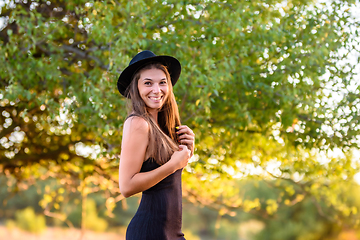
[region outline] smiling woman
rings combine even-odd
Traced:
[[[177,59],[169,56],[157,56],[149,51],[143,51],[136,55],[131,61],[129,65],[121,74],[118,81],[119,92],[131,100],[132,108],[130,113],[124,124],[119,170],[119,186],[121,192],[126,198],[140,192],[143,193],[141,202],[137,212],[127,228],[126,240],[136,240],[141,239],[150,240],[185,239],[181,230],[182,220],[182,201],[181,178],[182,169],[187,165],[189,158],[193,155],[194,145],[194,134],[190,128],[180,124],[179,114],[173,91],[173,87],[180,76],[181,66]],[[174,132],[177,127],[178,131]]]

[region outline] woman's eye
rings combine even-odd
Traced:
[[[151,85],[151,82],[146,82],[143,84],[147,85]]]
[[[163,81],[159,84],[163,84],[164,85],[168,83],[165,81]]]

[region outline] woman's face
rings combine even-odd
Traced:
[[[153,109],[160,109],[163,105],[167,97],[169,89],[169,83],[165,73],[159,69],[154,68],[150,69],[145,69],[140,72],[140,77],[138,81],[138,87],[139,93],[141,97],[145,103],[148,108]]]

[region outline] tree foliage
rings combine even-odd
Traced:
[[[0,168],[5,174],[15,176],[19,182],[35,178],[58,177],[71,190],[81,191],[84,198],[89,192],[102,191],[107,192],[109,209],[120,199],[117,184],[118,155],[121,150],[121,126],[127,114],[126,101],[116,90],[116,82],[119,74],[138,51],[148,49],[158,54],[177,56],[182,65],[181,78],[174,89],[183,123],[189,125],[196,134],[196,159],[184,171],[184,195],[192,201],[213,206],[226,215],[233,208],[275,214],[279,206],[302,201],[307,196],[326,203],[345,216],[355,216],[357,211],[339,198],[340,182],[349,182],[359,168],[351,153],[359,148],[359,85],[353,80],[357,77],[356,64],[344,61],[352,54],[358,54],[359,21],[354,18],[351,8],[357,1],[330,1],[322,3],[311,1],[212,1],[208,0],[168,1],[156,0],[116,1],[22,1],[4,1],[1,10],[1,18],[4,22],[0,32],[1,86]],[[284,179],[292,183],[291,187],[281,188],[284,197],[259,201],[243,199],[232,177],[271,179]],[[42,201],[45,208],[54,198]],[[337,157],[334,152],[341,151]]]

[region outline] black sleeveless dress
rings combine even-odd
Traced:
[[[126,240],[185,240],[184,235],[181,231],[182,219],[182,201],[181,178],[182,170],[178,170],[164,179],[154,186],[143,192],[141,201],[138,210],[128,226],[126,234]],[[147,159],[143,164],[140,172],[147,172],[161,166],[151,159]]]

